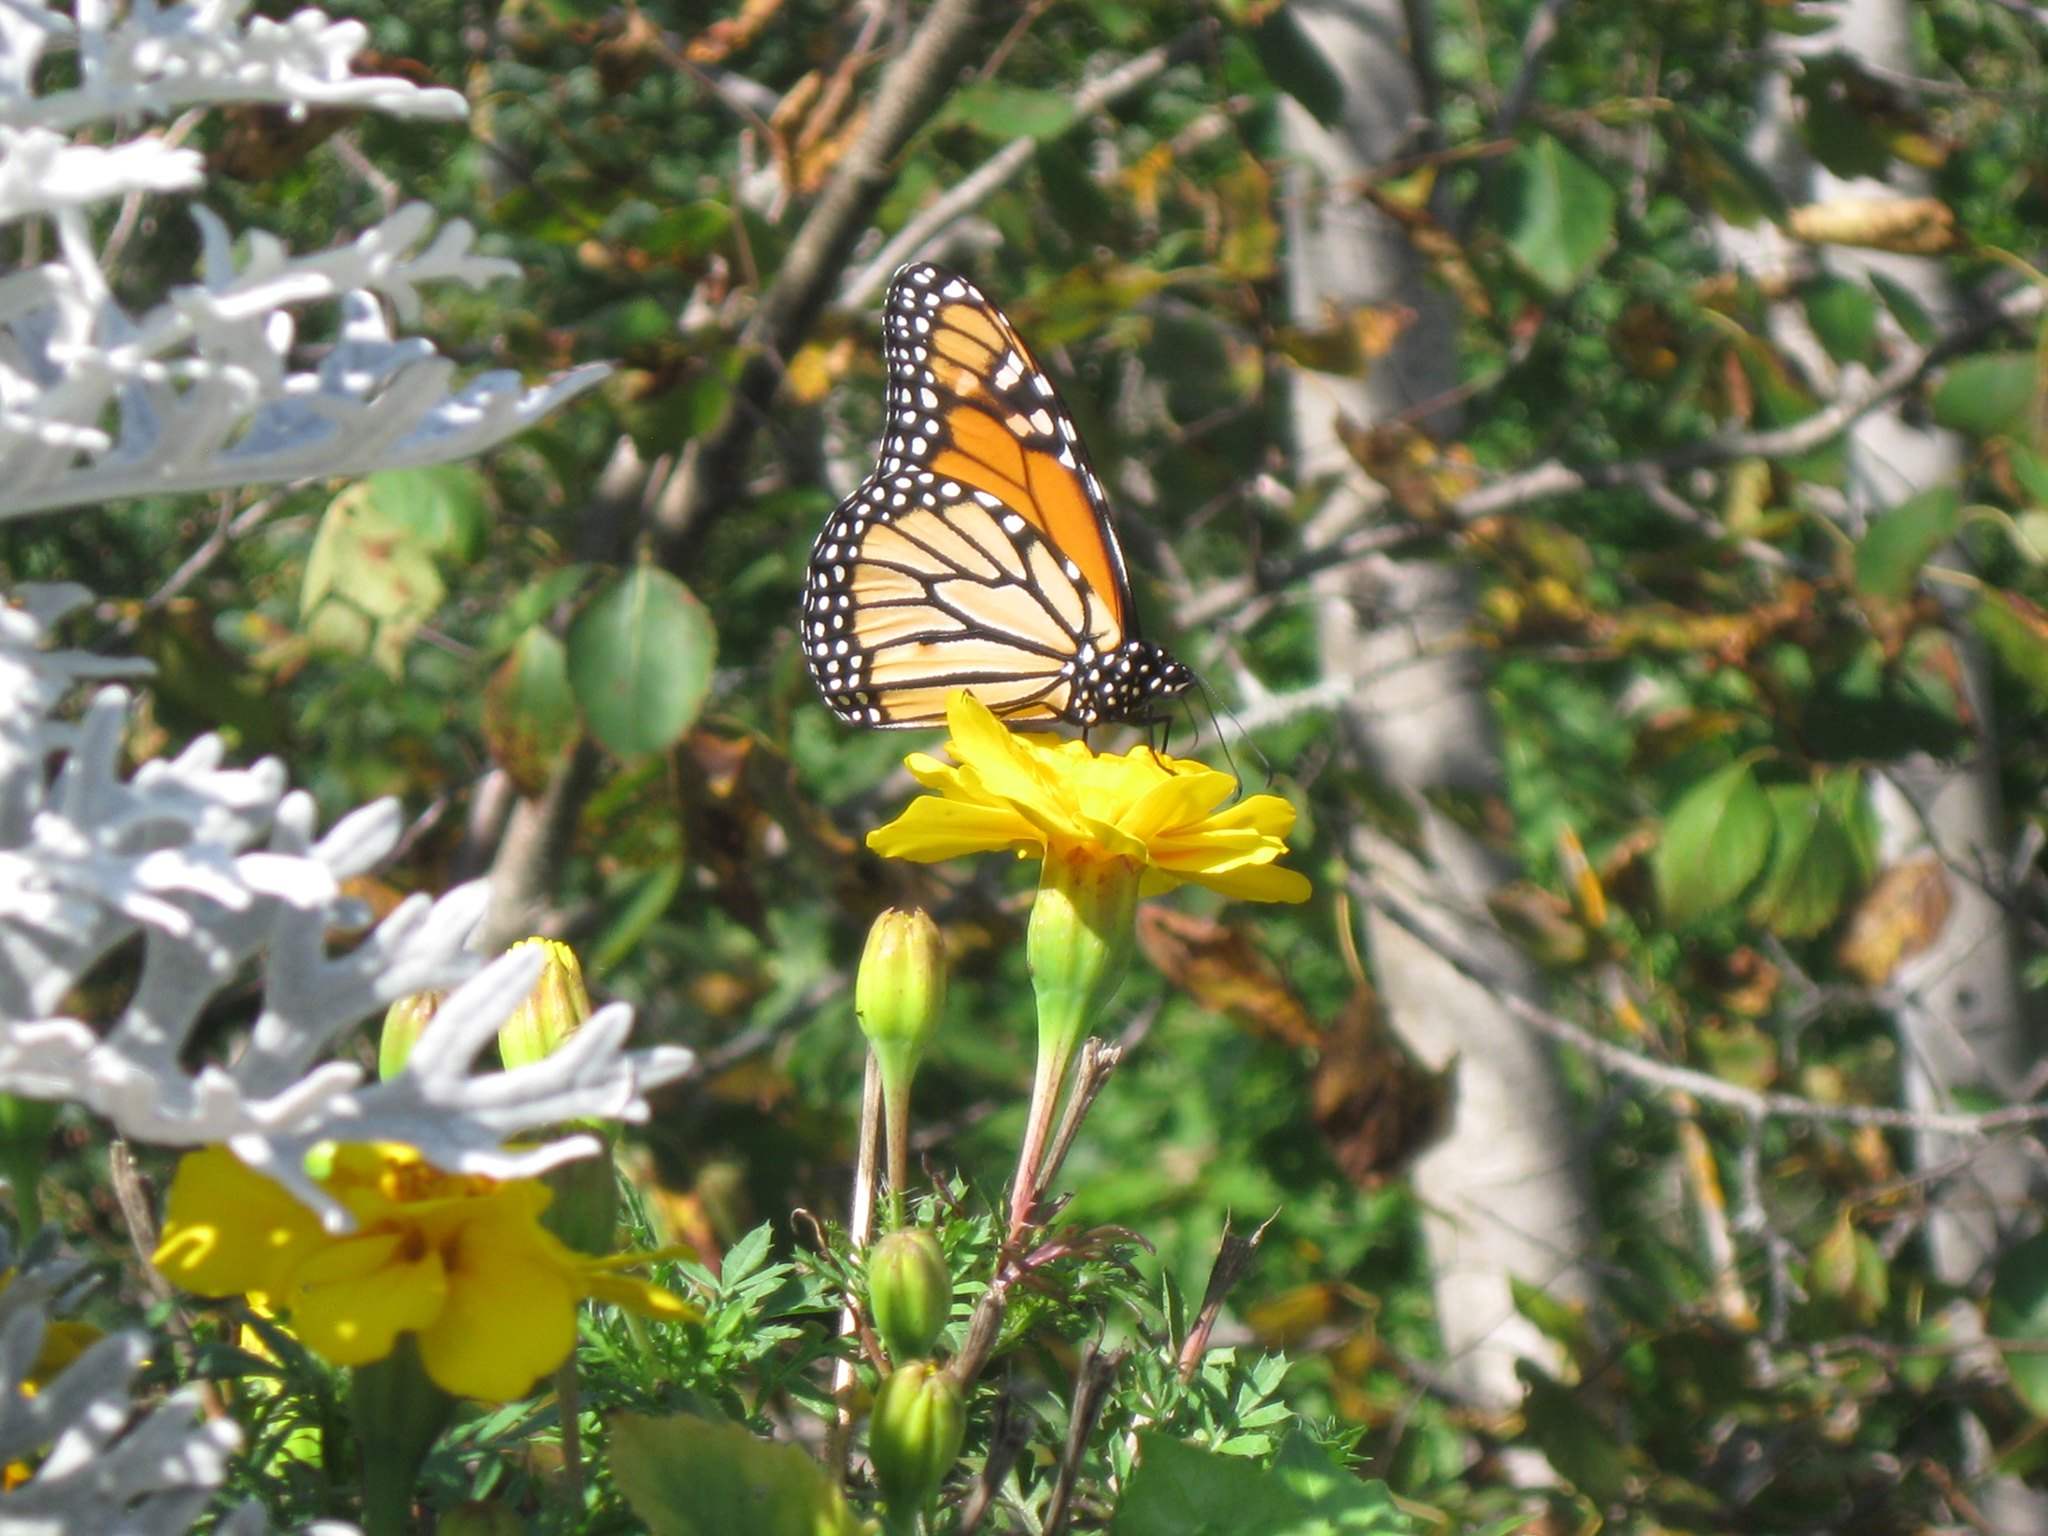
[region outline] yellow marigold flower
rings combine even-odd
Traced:
[[[690,1305],[658,1286],[611,1271],[649,1256],[594,1258],[569,1248],[540,1223],[552,1193],[539,1179],[498,1180],[441,1172],[408,1146],[339,1145],[320,1183],[357,1218],[354,1233],[334,1235],[281,1187],[216,1146],[183,1157],[170,1189],[163,1237],[152,1261],[169,1279],[203,1296],[247,1295],[256,1305],[289,1315],[292,1331],[312,1350],[337,1365],[358,1366],[386,1357],[402,1334],[413,1333],[427,1374],[450,1394],[497,1401],[519,1397],[563,1362],[575,1343],[577,1303],[593,1297],[655,1317],[677,1319],[696,1315]]]
[[[1011,731],[968,692],[953,693],[947,711],[951,765],[921,752],[906,757],[906,767],[934,796],[915,800],[896,821],[869,834],[868,846],[881,855],[926,863],[1005,848],[1024,856],[1123,859],[1142,865],[1141,894],[1154,894],[1182,883],[1195,883],[1231,898],[1300,903],[1311,893],[1308,880],[1297,872],[1275,867],[1296,818],[1292,806],[1278,796],[1263,793],[1229,804],[1238,787],[1235,778],[1195,761],[1168,757],[1143,746],[1122,754],[1098,754],[1081,741]]]

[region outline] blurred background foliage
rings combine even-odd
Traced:
[[[1944,0],[1909,8],[1920,73],[1898,80],[1837,54],[1800,56],[1791,118],[1810,157],[1843,176],[1912,171],[1929,202],[1914,229],[1979,317],[1932,315],[1898,284],[1813,266],[1774,287],[1731,263],[1715,225],[1792,227],[1797,211],[1745,144],[1769,81],[1829,8],[1745,0],[1591,6],[1496,1],[1436,8],[1425,122],[1369,187],[1457,308],[1458,425],[1417,415],[1359,426],[1348,445],[1401,559],[1457,563],[1480,583],[1470,630],[1502,732],[1505,794],[1456,809],[1521,868],[1493,915],[1558,985],[1558,1009],[1642,1057],[1833,1105],[1899,1102],[1891,976],[1942,922],[1941,874],[1888,861],[1862,797],[1873,768],[1918,753],[1953,760],[1991,747],[2012,854],[1992,879],[2041,978],[2043,721],[2048,689],[2048,466],[2038,325],[1983,305],[2039,284],[2048,147],[2042,24],[2027,6]],[[560,781],[579,732],[595,743],[549,918],[651,1037],[686,1042],[714,1063],[642,1136],[667,1228],[716,1256],[762,1221],[789,1247],[793,1208],[842,1215],[862,1061],[847,979],[869,919],[886,902],[923,902],[944,924],[955,968],[952,1012],[919,1086],[923,1155],[993,1196],[1009,1167],[1031,1063],[1019,872],[1004,867],[884,868],[859,841],[906,799],[902,738],[842,728],[812,694],[793,631],[804,561],[824,517],[869,465],[883,398],[874,284],[830,306],[796,352],[739,477],[662,572],[637,553],[678,455],[740,410],[738,332],[865,117],[916,8],[772,0],[723,5],[427,0],[362,10],[386,69],[463,89],[475,127],[229,112],[196,125],[221,211],[309,246],[342,236],[405,196],[472,220],[527,280],[440,299],[427,327],[463,362],[542,371],[609,358],[609,385],[481,464],[0,529],[12,576],[89,578],[102,598],[88,642],[126,638],[159,664],[143,751],[223,728],[243,754],[284,753],[327,810],[397,794],[413,829],[374,899],[483,874],[519,809]],[[1604,1316],[1526,1291],[1522,1309],[1559,1351],[1504,1415],[1441,1390],[1437,1318],[1404,1167],[1457,1098],[1392,1044],[1350,933],[1344,830],[1404,812],[1329,724],[1302,541],[1329,488],[1291,470],[1287,400],[1306,373],[1367,374],[1415,317],[1398,302],[1296,320],[1284,300],[1282,99],[1329,119],[1346,87],[1284,4],[1071,0],[1006,10],[902,160],[849,275],[915,214],[1020,137],[1029,158],[931,247],[1002,302],[1062,388],[1118,509],[1148,631],[1201,670],[1229,708],[1198,740],[1299,804],[1307,907],[1225,913],[1190,891],[1145,921],[1148,954],[1108,1024],[1134,1047],[1067,1170],[1075,1217],[1141,1234],[1140,1266],[1198,1296],[1225,1222],[1277,1217],[1216,1338],[1289,1354],[1288,1403],[1356,1434],[1364,1467],[1455,1528],[1530,1509],[1508,1453],[1535,1448],[1554,1471],[1545,1529],[1911,1529],[1950,1517],[1970,1434],[2020,1483],[2048,1486],[2039,1355],[1957,1341],[1956,1300],[2008,1340],[2048,1339],[2048,1252],[2024,1243],[1964,1282],[1935,1274],[1919,1241],[1929,1193],[1895,1130],[1782,1116],[1764,1123],[1567,1060],[1600,1211]],[[1839,433],[1792,453],[1699,451],[1808,418],[1830,399],[1811,347],[1856,379],[1945,336],[1903,407],[1968,439],[1959,474],[1860,523],[1823,516],[1847,476]],[[1459,498],[1544,460],[1595,471],[1575,493],[1462,516]],[[188,271],[195,232],[143,217],[128,258],[141,287]],[[1158,47],[1172,62],[1102,111],[1074,113],[1080,82]],[[1964,699],[1958,637],[1989,656],[1990,697]],[[1597,470],[1660,458],[1656,486]],[[1704,1198],[1733,1246],[1718,1255],[1698,1219]]]

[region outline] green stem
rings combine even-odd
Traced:
[[[392,1353],[384,1359],[353,1369],[350,1390],[350,1409],[363,1465],[363,1536],[415,1536],[413,1507],[426,1457],[452,1417],[458,1400],[431,1381],[420,1360],[414,1335],[402,1333]]]
[[[1072,1046],[1062,1039],[1041,1039],[1026,1129],[1011,1190],[1008,1235],[1013,1241],[1027,1225],[1035,1199],[1037,1181],[1072,1054]]]

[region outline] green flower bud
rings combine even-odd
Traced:
[[[499,1028],[500,1057],[508,1070],[540,1061],[565,1044],[593,1012],[578,959],[568,944],[537,936],[512,945],[513,952],[538,947],[545,962],[534,987]],[[558,1128],[593,1133],[606,1144],[598,1155],[558,1165],[541,1176],[556,1196],[541,1217],[543,1224],[572,1248],[585,1253],[611,1253],[617,1220],[617,1178],[611,1153],[616,1127],[609,1122],[585,1121]]]
[[[441,1514],[435,1526],[435,1536],[528,1536],[528,1526],[515,1509],[497,1500],[464,1501],[451,1506]]]
[[[966,1419],[964,1393],[954,1379],[931,1361],[915,1361],[898,1367],[882,1384],[875,1397],[869,1428],[869,1455],[891,1516],[906,1521],[927,1507],[957,1459],[964,1439]]]
[[[934,1032],[945,1001],[946,977],[942,941],[936,924],[923,909],[883,911],[871,927],[857,975],[854,1001],[858,1020],[882,1068],[885,1086],[897,1079],[906,1091],[925,1046]]]
[[[513,951],[539,946],[546,960],[533,991],[518,1005],[499,1030],[500,1056],[507,1069],[538,1062],[560,1047],[589,1017],[591,1006],[578,960],[569,945],[545,938],[530,938],[513,945]]]
[[[930,1230],[909,1227],[886,1234],[871,1248],[867,1266],[870,1313],[891,1361],[900,1363],[928,1354],[950,1318],[952,1281],[938,1240]]]
[[[402,1071],[418,1040],[433,1018],[447,995],[441,990],[430,990],[400,998],[389,1006],[379,1038],[378,1065],[380,1079],[389,1080]]]
[[[892,1201],[901,1197],[908,1170],[910,1088],[922,1051],[934,1032],[944,1004],[946,976],[942,941],[936,924],[925,911],[889,909],[872,924],[856,980],[855,1003],[857,1017],[869,1043],[881,1086],[887,1129],[889,1187]]]

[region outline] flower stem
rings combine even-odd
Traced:
[[[421,1470],[431,1449],[452,1416],[458,1401],[426,1375],[413,1334],[401,1334],[390,1356],[353,1369],[350,1390],[350,1410],[361,1455],[363,1478],[363,1530],[366,1536],[412,1536],[416,1529],[413,1512]]]
[[[1039,1170],[1044,1157],[1072,1053],[1071,1047],[1063,1042],[1042,1042],[1037,1062],[1027,1124],[1013,1180],[1009,1206],[1008,1237],[1014,1241],[1030,1223],[1038,1186]]]

